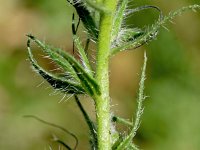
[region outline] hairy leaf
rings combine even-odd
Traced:
[[[81,44],[81,42],[79,38],[77,37],[79,36],[73,35],[74,42],[77,48],[81,58],[82,62],[83,65],[87,73],[89,73],[92,77],[93,75],[92,68],[89,61],[84,49]]]
[[[117,11],[114,19],[114,23],[112,33],[112,41],[114,41],[117,37],[119,33],[121,28],[122,28],[122,25],[125,13],[126,8],[129,0],[123,0],[121,1],[123,2],[119,3]]]
[[[44,52],[50,55],[54,54],[58,54],[55,56],[59,56],[70,64],[70,65],[74,70],[76,73],[76,74],[78,77],[83,89],[85,89],[85,90],[89,95],[93,96],[95,94],[100,94],[100,90],[99,86],[94,78],[89,74],[85,71],[85,70],[74,57],[71,56],[67,53],[60,49],[52,48],[47,45],[46,45],[38,40],[33,36],[32,35],[28,35],[29,38],[28,43],[31,43],[30,42],[30,40],[33,40],[43,51]],[[28,48],[31,45],[29,44]]]
[[[113,40],[113,46],[117,47],[118,46],[123,45],[125,43],[132,41],[132,42],[138,38],[138,37],[143,35],[145,32],[142,30],[138,28],[122,28],[122,26],[121,28],[122,24],[119,29],[118,28],[118,32],[117,39],[116,37],[114,42]],[[141,6],[130,10],[126,10],[126,13],[125,11],[125,7],[123,11],[126,14],[122,14],[125,16],[125,15],[127,16],[133,14],[133,13],[141,11],[147,9],[154,9],[158,11],[159,13],[159,19],[160,21],[163,17],[162,12],[158,7],[150,5],[144,5],[146,6]],[[121,16],[121,24],[122,22],[123,16]],[[124,3],[126,2],[124,1],[123,1]]]
[[[139,85],[139,90],[137,104],[138,102],[136,113],[135,121],[131,130],[131,131],[127,137],[121,142],[117,148],[117,150],[122,150],[126,149],[132,144],[132,140],[136,134],[137,130],[138,130],[141,119],[141,118],[143,111],[143,102],[145,98],[144,95],[144,87],[145,75],[147,59],[146,54],[145,52],[144,57],[144,62],[142,70],[141,77]]]
[[[191,10],[200,9],[200,6],[198,5],[190,5],[192,6],[184,7],[182,8],[173,12],[169,13],[169,15],[164,17],[161,19],[160,19],[150,27],[147,27],[143,34],[136,39],[132,41],[128,42],[125,43],[117,47],[111,49],[111,56],[117,53],[118,52],[129,49],[134,48],[134,49],[154,39],[157,35],[159,29],[167,22],[171,20],[175,17],[182,14],[183,13],[189,10]]]
[[[66,59],[65,59],[54,51],[52,51],[50,47],[41,42],[33,36],[31,35],[26,35],[41,47],[43,47],[43,51],[55,62],[56,62],[58,66],[62,68],[65,72],[64,76],[67,77],[68,75],[69,79],[74,80],[74,82],[80,82],[80,81],[75,71]]]
[[[58,76],[52,74],[46,71],[41,67],[37,64],[36,60],[34,60],[30,47],[30,40],[28,40],[27,44],[28,48],[28,52],[30,61],[36,72],[40,74],[45,80],[49,82],[50,85],[54,88],[66,93],[73,94],[81,94],[85,93],[84,89],[78,84],[72,81],[68,80],[65,79]]]

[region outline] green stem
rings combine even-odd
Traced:
[[[121,123],[130,127],[133,127],[133,123],[123,118],[115,116],[113,116],[112,119],[113,122]]]
[[[114,14],[117,2],[116,0],[104,0],[104,6],[108,9],[110,13],[101,13],[100,16],[100,27],[98,43],[97,58],[96,79],[97,80],[99,85],[100,85],[101,94],[94,97],[96,104],[96,115],[98,128],[97,129],[98,145],[98,149],[101,150],[111,150],[111,146],[110,125],[110,107],[109,86],[109,75],[108,71],[109,61],[109,55],[111,44],[111,34],[113,22]]]
[[[74,95],[75,97],[76,102],[83,115],[86,122],[89,128],[91,136],[92,136],[92,139],[93,145],[97,146],[96,145],[97,139],[96,132],[96,128],[94,124],[90,118],[86,111],[82,105],[77,95]]]

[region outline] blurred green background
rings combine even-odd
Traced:
[[[47,83],[38,86],[44,80],[33,72],[27,59],[25,34],[32,33],[41,39],[52,45],[59,47],[71,52],[72,50],[71,27],[71,15],[74,10],[63,0],[52,1],[46,0],[0,0],[0,89],[0,150],[12,150],[14,149],[27,150],[49,149],[49,145],[58,150],[58,146],[50,140],[54,134],[72,145],[74,144],[73,138],[53,128],[40,123],[32,119],[23,118],[23,115],[31,114],[60,125],[77,135],[79,139],[79,145],[78,150],[89,149],[87,127],[73,99],[67,96],[62,103],[58,103],[62,98],[63,94],[55,94]],[[135,109],[140,69],[143,62],[143,53],[146,49],[148,57],[148,67],[145,93],[148,97],[145,103],[145,109],[140,128],[135,141],[142,149],[149,150],[200,150],[200,120],[199,118],[200,110],[200,25],[200,13],[189,12],[174,20],[175,24],[167,24],[168,31],[163,28],[160,32],[158,39],[145,46],[142,47],[137,50],[119,54],[111,60],[110,70],[112,107],[112,111],[119,116],[131,119]],[[158,0],[145,0],[143,1],[135,0],[130,4],[135,7],[145,4],[152,4],[160,7],[165,14],[180,7],[196,3],[199,4],[199,0]],[[147,10],[141,13],[137,13],[127,20],[128,26],[136,26],[143,27],[147,24],[151,24],[158,15],[152,10]],[[94,109],[92,100],[82,96],[82,101],[87,110],[94,119]],[[124,129],[119,125],[120,130]],[[51,68],[51,63],[47,67]]]

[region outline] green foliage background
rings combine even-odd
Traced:
[[[25,150],[48,149],[49,143],[55,150],[59,148],[50,140],[53,133],[70,143],[74,143],[72,138],[57,130],[37,122],[34,120],[21,117],[27,114],[32,114],[40,117],[48,121],[61,125],[76,134],[80,140],[79,149],[89,149],[87,127],[83,119],[72,98],[65,102],[58,103],[63,96],[62,94],[54,95],[53,91],[47,83],[37,87],[42,82],[42,78],[34,74],[30,68],[30,64],[27,60],[26,43],[26,39],[25,34],[31,32],[49,43],[72,52],[71,23],[72,8],[63,0],[52,1],[42,0],[8,0],[6,1],[0,0],[0,72],[0,149],[10,150],[15,149]],[[163,28],[159,35],[157,40],[134,51],[118,54],[111,62],[111,81],[112,111],[121,116],[127,118],[131,118],[136,102],[135,102],[138,86],[139,76],[141,65],[143,61],[143,50],[147,51],[148,59],[146,87],[146,95],[150,97],[145,101],[145,110],[140,129],[137,135],[137,142],[143,149],[150,150],[175,150],[179,149],[184,150],[200,150],[200,121],[198,117],[200,113],[200,34],[200,12],[196,13],[190,12],[174,20],[175,24],[166,25],[169,31]],[[194,3],[199,4],[199,0],[167,0],[153,1],[146,0],[142,1],[136,0],[131,3],[133,7],[139,6],[145,4],[152,4],[160,7],[165,14],[172,10]],[[134,26],[142,26],[152,23],[156,16],[154,11],[148,10],[141,13],[137,13],[127,20],[127,25]],[[84,97],[82,101],[87,109],[94,118],[94,111],[92,101]],[[54,69],[50,63],[44,63],[48,69]],[[79,34],[83,34],[80,28]],[[122,130],[125,128],[118,126]]]

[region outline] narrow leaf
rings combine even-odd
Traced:
[[[145,79],[146,65],[147,61],[146,52],[144,55],[144,64],[143,64],[141,77],[139,85],[139,90],[138,99],[137,104],[138,102],[136,114],[135,121],[133,125],[133,127],[130,133],[120,144],[117,148],[117,150],[124,150],[126,149],[131,145],[132,141],[132,140],[136,134],[137,130],[138,130],[141,119],[141,117],[143,113],[143,102],[145,98],[144,95],[144,83]]]
[[[114,19],[114,23],[112,33],[112,41],[116,40],[117,36],[118,36],[120,31],[122,27],[124,17],[126,8],[129,1],[130,0],[123,0],[121,1],[123,2],[119,3],[117,11]]]
[[[123,138],[120,134],[119,137],[117,141],[112,145],[112,150],[116,150],[118,146],[119,146],[122,141],[123,143]]]
[[[54,50],[69,62],[72,66],[76,72],[79,78],[82,83],[83,86],[92,93],[90,93],[93,97],[94,91],[96,94],[100,94],[100,90],[99,86],[94,78],[84,70],[84,68],[71,56],[65,52],[61,50],[57,49],[54,49]]]
[[[31,63],[34,68],[34,70],[42,76],[45,80],[49,82],[50,85],[54,88],[66,93],[73,94],[81,94],[85,93],[84,89],[78,84],[72,81],[68,80],[65,79],[52,74],[46,71],[41,67],[37,64],[36,60],[34,60],[30,47],[30,38],[27,43],[28,52],[29,56],[29,59]]]
[[[114,42],[113,40],[112,47],[117,47],[122,45],[128,42],[136,40],[138,37],[142,36],[145,32],[142,30],[138,28],[123,28],[125,29],[121,29],[118,36],[115,40]]]
[[[157,35],[159,28],[166,24],[166,22],[170,21],[171,20],[177,16],[182,14],[187,11],[191,10],[200,9],[200,6],[198,5],[192,5],[190,6],[184,7],[180,9],[170,13],[169,14],[168,16],[163,17],[163,19],[159,20],[150,27],[146,28],[146,30],[143,35],[140,36],[136,39],[132,41],[125,43],[122,45],[111,49],[111,56],[117,53],[118,52],[129,49],[134,48],[134,49],[154,39]]]
[[[87,30],[89,34],[94,41],[97,41],[98,37],[98,29],[94,20],[91,15],[89,11],[82,1],[77,2],[76,0],[73,0],[73,2],[69,0],[67,0],[76,10],[78,15],[79,15],[80,18],[83,23],[84,26]]]
[[[162,20],[163,16],[162,11],[160,10],[161,9],[156,6],[150,5],[143,5],[145,6],[136,7],[138,8],[131,9],[128,11],[126,13],[127,16],[133,14],[133,13],[141,11],[147,9],[154,9],[159,12],[159,20]]]
[[[118,47],[116,46],[123,45],[125,43],[132,41],[132,42],[138,38],[138,37],[143,35],[145,32],[142,30],[138,28],[122,28],[120,29],[119,27],[118,35],[113,43],[112,42],[113,47]],[[133,14],[133,13],[141,11],[147,9],[154,9],[158,11],[159,13],[159,21],[160,19],[160,22],[163,17],[162,12],[158,7],[150,5],[144,5],[146,6],[141,6],[134,9],[128,10],[125,12],[123,12],[127,15],[126,16]]]
[[[33,36],[31,35],[27,35],[28,37],[41,47],[43,48],[43,52],[45,53],[55,62],[61,67],[62,67],[63,70],[66,71],[66,72],[71,79],[74,79],[75,82],[80,82],[80,81],[75,71],[66,59],[65,59],[54,51],[52,51],[50,47],[41,42]]]
[[[69,150],[73,150],[71,147],[61,140],[57,139],[54,140],[54,141],[62,145],[67,149]]]
[[[91,141],[92,147],[95,147],[93,148],[97,149],[97,144],[98,146],[97,141],[97,131],[96,127],[92,121],[84,108],[81,103],[77,95],[75,95],[75,99],[78,106],[82,113],[87,124],[89,128],[91,137]]]
[[[69,63],[76,73],[80,81],[82,86],[88,94],[92,96],[96,93],[96,94],[100,94],[100,90],[99,86],[94,78],[88,74],[85,70],[74,57],[71,56],[67,53],[60,49],[52,48],[44,44],[35,38],[34,36],[30,35],[29,36],[29,44],[31,39],[37,44],[38,44],[43,51],[50,54],[53,53],[58,54],[56,55],[62,56],[62,58],[69,62]]]
[[[128,148],[128,150],[139,150],[139,148],[134,144],[132,142]]]
[[[77,48],[81,58],[82,62],[83,65],[87,73],[89,73],[92,77],[93,75],[92,68],[89,61],[84,49],[81,44],[81,42],[79,38],[77,37],[79,36],[73,35],[74,42]]]
[[[61,126],[58,125],[50,122],[48,122],[36,116],[32,115],[25,115],[24,117],[28,118],[32,118],[37,120],[38,121],[42,123],[53,127],[61,130],[68,134],[74,138],[75,142],[74,150],[77,148],[78,144],[78,140],[77,136],[72,133],[66,129]],[[69,150],[72,150],[72,148],[70,148],[67,144],[60,140],[56,138],[54,140],[59,143],[61,144]]]

